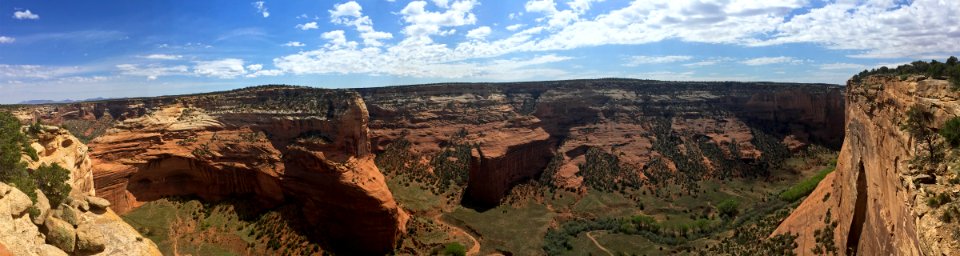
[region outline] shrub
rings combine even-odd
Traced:
[[[20,123],[13,115],[7,112],[0,112],[0,182],[8,183],[22,191],[35,201],[36,197],[35,191],[36,187],[36,182],[32,180],[27,170],[25,164],[21,162],[22,151],[27,147],[27,140],[20,130]]]
[[[466,250],[465,246],[457,242],[454,242],[446,244],[442,254],[445,255],[462,256],[466,255]]]
[[[50,204],[54,206],[59,205],[68,197],[72,189],[72,188],[67,182],[69,179],[69,170],[63,168],[57,164],[49,165],[44,164],[33,173],[33,178],[37,183],[39,188],[49,200]]]
[[[955,117],[950,119],[940,128],[939,133],[946,141],[950,146],[955,148],[960,146],[960,117]]]
[[[739,202],[734,199],[726,199],[718,204],[716,207],[720,215],[727,218],[731,218],[736,216],[738,214]]]

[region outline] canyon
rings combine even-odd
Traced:
[[[811,149],[840,150],[836,168],[769,235],[797,234],[795,253],[807,256],[821,241],[815,236],[832,225],[821,220],[829,214],[835,222],[833,241],[843,254],[952,255],[957,245],[933,210],[922,203],[937,193],[951,190],[943,177],[931,185],[915,182],[919,174],[910,162],[915,142],[899,128],[907,108],[919,103],[933,110],[935,127],[960,114],[948,82],[914,75],[907,78],[872,76],[843,87],[817,84],[714,82],[670,82],[624,79],[607,79],[514,83],[460,83],[335,90],[290,86],[261,86],[215,93],[17,107],[15,114],[25,123],[38,122],[65,127],[80,139],[52,142],[79,152],[89,146],[88,158],[52,157],[68,167],[91,169],[91,176],[71,175],[73,186],[111,201],[111,209],[122,215],[155,200],[193,196],[209,203],[243,197],[265,210],[294,203],[312,230],[318,230],[325,251],[384,254],[406,245],[432,225],[450,225],[449,237],[468,236],[474,245],[500,242],[481,228],[464,222],[463,212],[485,215],[518,201],[532,200],[556,209],[558,217],[536,232],[557,229],[564,219],[580,219],[582,214],[551,202],[570,196],[577,202],[599,195],[620,195],[632,203],[623,205],[631,214],[664,211],[670,207],[639,211],[653,200],[683,200],[689,196],[708,195],[715,182],[787,182],[807,174],[800,169],[784,173],[781,161],[809,161]],[[441,205],[418,209],[409,200],[429,200],[397,190],[411,182],[440,198]],[[764,193],[778,193],[782,186],[759,191],[720,189],[722,194],[758,194],[742,198],[763,209]],[[608,252],[594,235],[587,240]],[[40,152],[51,146],[34,145]],[[666,192],[655,187],[677,187]],[[494,252],[485,245],[479,252]]]

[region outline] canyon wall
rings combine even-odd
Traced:
[[[823,181],[811,195],[780,226],[775,233],[799,233],[797,254],[812,255],[811,249],[818,244],[814,235],[816,230],[830,229],[822,219],[829,212],[835,224],[833,241],[843,255],[956,255],[960,247],[954,235],[958,225],[938,220],[946,205],[939,210],[924,203],[939,192],[956,193],[955,186],[947,182],[951,172],[942,172],[928,176],[911,163],[919,143],[900,128],[907,120],[906,114],[911,107],[918,106],[932,114],[933,118],[928,128],[937,129],[949,118],[960,116],[960,106],[957,102],[959,94],[951,89],[947,81],[931,79],[923,76],[870,76],[861,81],[850,81],[847,86],[846,133],[836,171]],[[936,168],[947,169],[947,159]]]
[[[91,136],[89,144],[96,194],[109,200],[114,210],[124,213],[146,202],[170,196],[198,197],[210,201],[232,198],[254,199],[264,210],[290,201],[302,205],[302,214],[314,227],[328,249],[361,253],[382,253],[391,251],[405,229],[406,215],[395,203],[381,174],[373,163],[367,128],[368,114],[362,99],[355,92],[283,86],[265,86],[217,93],[151,98],[141,98],[82,103],[39,106],[20,110],[19,116],[67,126]]]
[[[523,83],[480,83],[423,85],[356,89],[363,95],[371,115],[370,125],[374,150],[381,153],[391,143],[401,139],[410,141],[410,151],[427,157],[438,153],[457,136],[463,135],[465,143],[475,146],[465,198],[489,206],[497,204],[513,185],[538,177],[553,157],[561,159],[562,163],[552,180],[558,188],[583,189],[579,166],[585,162],[584,155],[588,147],[596,147],[619,157],[622,162],[642,169],[651,159],[663,155],[652,148],[652,142],[656,141],[654,121],[665,120],[668,129],[687,137],[705,136],[716,145],[736,144],[744,157],[756,159],[760,155],[751,141],[757,129],[775,136],[796,150],[811,143],[838,148],[843,136],[843,95],[841,87],[818,84],[745,83],[731,82],[669,82],[623,79],[598,79]]]

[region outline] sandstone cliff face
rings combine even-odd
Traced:
[[[50,123],[83,122],[92,126],[106,122],[109,128],[89,143],[97,194],[109,200],[117,212],[126,212],[145,202],[171,196],[196,196],[209,201],[237,197],[255,199],[266,209],[289,200],[303,205],[303,214],[320,233],[325,234],[325,242],[335,249],[364,253],[382,253],[391,251],[405,229],[406,215],[394,201],[371,156],[367,124],[369,115],[362,99],[354,92],[306,88],[270,86],[207,94],[109,101],[37,107],[20,112]]]
[[[735,143],[745,158],[755,159],[760,156],[752,142],[754,129],[761,129],[782,136],[796,148],[811,143],[838,146],[842,139],[843,95],[839,87],[794,84],[666,82],[618,79],[603,79],[529,83],[428,85],[359,89],[370,109],[373,149],[379,152],[392,142],[403,139],[411,142],[411,151],[426,156],[434,155],[458,133],[464,132],[467,143],[475,146],[465,198],[490,206],[497,204],[514,184],[538,177],[553,157],[563,160],[553,179],[560,188],[583,189],[579,165],[584,163],[586,148],[595,147],[619,156],[621,161],[641,169],[652,159],[661,155],[651,144],[658,139],[653,133],[655,120],[666,120],[669,129],[689,137],[704,136],[718,145]]]
[[[846,137],[839,156],[835,177],[825,179],[811,196],[806,199],[790,217],[783,222],[775,233],[793,232],[799,233],[797,254],[810,255],[815,241],[813,230],[824,228],[822,218],[828,209],[837,223],[834,240],[842,253],[865,255],[953,255],[960,253],[957,241],[952,238],[950,226],[937,220],[938,214],[924,203],[933,191],[953,191],[943,178],[938,179],[936,184],[920,184],[913,182],[919,171],[908,164],[914,155],[915,142],[900,127],[906,119],[906,112],[916,104],[929,108],[935,117],[932,127],[940,127],[947,119],[960,115],[960,104],[956,103],[957,93],[952,91],[946,81],[914,76],[902,80],[896,77],[872,76],[861,82],[847,82]]]
[[[51,165],[56,164],[70,171],[70,178],[69,183],[73,189],[70,195],[79,196],[95,195],[92,164],[89,154],[89,150],[87,146],[79,142],[79,140],[67,131],[54,126],[43,126],[41,130],[32,139],[30,146],[36,151],[39,158],[35,161],[28,156],[24,156],[22,160],[28,164],[28,168],[34,170],[43,165]]]

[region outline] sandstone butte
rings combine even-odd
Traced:
[[[836,171],[823,180],[815,190],[778,228],[774,234],[790,232],[798,234],[796,254],[811,255],[811,249],[815,243],[814,231],[825,226],[823,219],[828,210],[837,222],[833,240],[844,255],[960,255],[960,247],[951,231],[956,229],[956,225],[939,221],[937,211],[927,206],[924,201],[936,193],[947,192],[956,193],[956,187],[942,178],[931,184],[920,184],[920,173],[908,163],[914,156],[915,141],[900,128],[908,109],[916,104],[928,108],[935,117],[930,127],[940,127],[949,118],[960,116],[960,104],[956,103],[960,95],[951,89],[947,81],[930,79],[922,76],[913,76],[902,79],[892,76],[871,76],[861,82],[849,81],[846,90],[846,132]]]
[[[384,177],[374,164],[369,142],[368,115],[364,101],[355,92],[294,87],[258,87],[226,92],[184,96],[132,99],[65,105],[54,105],[20,111],[18,115],[28,121],[37,119],[56,124],[68,120],[83,120],[93,124],[110,124],[102,127],[91,126],[90,130],[103,129],[103,134],[88,142],[96,194],[110,201],[112,209],[121,214],[146,202],[170,196],[196,196],[206,200],[216,200],[232,197],[248,197],[267,208],[289,201],[297,202],[309,223],[326,235],[323,240],[338,251],[361,253],[385,253],[391,251],[404,231],[408,215],[398,207],[386,185]]]

